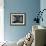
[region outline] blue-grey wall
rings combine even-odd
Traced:
[[[44,26],[45,28],[46,26],[46,10],[44,10],[42,17],[43,17],[43,21],[44,22],[40,21],[40,25]],[[40,10],[43,11],[41,10],[46,9],[46,0],[41,0],[40,3]]]
[[[17,41],[21,38],[25,36],[29,31],[31,31],[34,17],[36,17],[36,12],[38,12],[40,8],[40,0],[4,0],[4,27],[5,25],[4,30],[4,34],[5,38],[4,36],[5,40],[10,41]],[[15,13],[16,12],[25,12],[26,14],[26,25],[22,26],[10,26],[10,13]]]

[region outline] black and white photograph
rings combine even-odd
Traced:
[[[10,16],[10,24],[13,25],[25,25],[25,13],[11,13]]]

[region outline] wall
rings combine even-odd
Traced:
[[[42,18],[43,16],[43,21],[44,22],[40,21],[40,25],[45,26],[46,28],[46,19],[45,21],[46,17],[46,10],[43,12]],[[44,9],[46,9],[46,4],[46,0],[41,0],[40,3],[40,7],[41,11]]]
[[[21,38],[25,36],[29,31],[31,31],[34,17],[36,17],[36,14],[34,14],[40,10],[40,0],[4,0],[4,39],[8,41],[17,41]],[[26,25],[22,26],[10,26],[10,13],[15,13],[16,12],[25,12],[26,14]]]

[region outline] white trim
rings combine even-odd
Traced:
[[[0,0],[0,42],[4,42],[4,0]]]

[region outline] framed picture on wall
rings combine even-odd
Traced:
[[[26,20],[25,15],[27,14],[23,13],[10,13],[10,25],[14,25],[12,26],[17,25],[25,25],[25,18]]]

